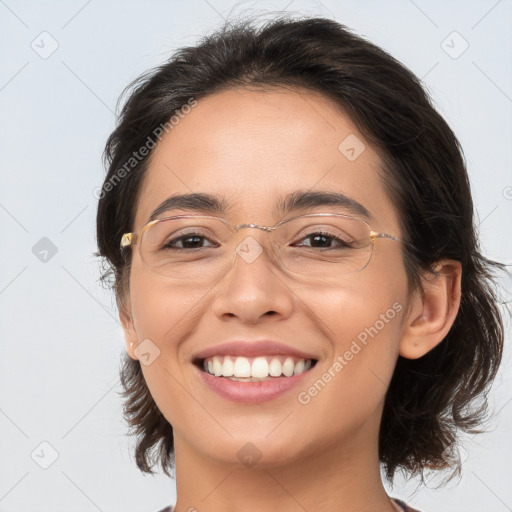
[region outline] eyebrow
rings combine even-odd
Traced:
[[[365,207],[354,199],[340,192],[324,191],[299,191],[291,193],[277,201],[274,208],[274,215],[280,216],[306,209],[328,206],[340,207],[350,213],[370,221],[374,219]],[[225,215],[229,208],[229,203],[224,197],[203,193],[190,193],[173,195],[164,200],[151,214],[149,221],[155,220],[160,214],[176,209],[191,210],[207,214]]]

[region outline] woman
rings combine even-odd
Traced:
[[[504,332],[492,279],[493,269],[502,266],[481,256],[473,223],[473,207],[465,164],[456,136],[433,107],[418,79],[398,61],[336,22],[320,18],[278,18],[260,28],[250,23],[229,24],[194,47],[180,49],[167,63],[137,79],[104,152],[108,170],[100,195],[97,220],[98,253],[108,263],[122,322],[128,353],[121,368],[126,418],[137,436],[136,461],[141,471],[151,473],[156,461],[168,475],[174,468],[178,496],[174,511],[255,512],[270,510],[367,512],[415,511],[400,500],[387,495],[380,476],[380,462],[390,483],[397,469],[413,475],[456,467],[458,431],[476,432],[485,412],[485,395],[500,365]]]

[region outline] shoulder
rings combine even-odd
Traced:
[[[400,507],[403,512],[422,512],[417,509],[412,508],[408,506],[405,502],[396,498],[393,498],[393,501]],[[159,511],[160,512],[173,512],[173,506],[169,506]]]
[[[422,512],[417,509],[411,507],[401,500],[396,498],[392,498],[393,500],[403,512]],[[166,511],[161,511],[164,512],[168,512]]]
[[[394,498],[393,497],[393,501],[404,511],[402,512],[422,512],[418,510],[410,507],[404,502],[398,499]],[[159,511],[160,512],[173,512],[173,506],[169,506]]]

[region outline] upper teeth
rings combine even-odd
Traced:
[[[310,368],[311,364],[311,360],[297,359],[291,357],[275,356],[263,356],[252,358],[248,358],[240,356],[215,356],[203,360],[203,367],[204,371],[216,376],[229,377],[254,378],[277,377],[283,375],[287,377],[302,373]]]

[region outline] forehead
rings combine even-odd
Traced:
[[[379,174],[381,163],[380,158],[353,123],[335,103],[319,94],[300,89],[292,90],[279,89],[265,90],[230,89],[201,99],[196,106],[180,116],[179,122],[162,138],[153,151],[140,189],[135,220],[135,229],[140,229],[149,219],[153,211],[169,196],[178,194],[205,193],[220,196],[225,207],[222,215],[234,222],[252,222],[270,225],[276,221],[276,204],[281,203],[285,196],[298,191],[329,191],[341,193],[363,205],[375,220],[372,227],[398,228],[396,212],[386,193]]]

